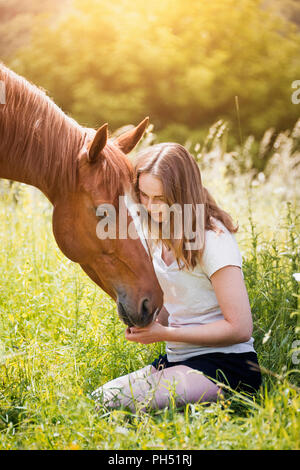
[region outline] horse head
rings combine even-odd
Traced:
[[[78,155],[77,162],[77,178],[76,191],[60,197],[60,192],[54,202],[53,219],[53,232],[58,245],[64,254],[73,261],[79,263],[88,276],[117,302],[119,316],[126,325],[146,326],[155,318],[163,303],[163,294],[150,259],[140,239],[128,237],[123,239],[118,237],[119,231],[118,215],[120,210],[119,203],[119,196],[130,192],[132,177],[132,165],[126,154],[132,150],[141,138],[148,123],[147,117],[140,124],[114,139],[108,138],[108,127],[106,123],[96,131],[92,129],[87,134],[87,138]],[[97,234],[97,225],[102,216],[97,216],[97,208],[103,204],[112,206],[117,216],[115,221],[117,237],[100,238]],[[128,212],[127,229],[132,220]]]

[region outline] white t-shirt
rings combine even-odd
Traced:
[[[201,264],[197,264],[193,271],[188,271],[184,266],[183,270],[179,270],[176,259],[171,265],[167,266],[161,257],[162,249],[161,239],[152,254],[155,272],[164,294],[164,305],[169,313],[169,326],[190,326],[204,324],[217,321],[224,318],[216,297],[210,278],[215,271],[227,265],[239,266],[242,270],[242,257],[235,236],[217,219],[213,218],[214,223],[220,227],[224,232],[219,234],[212,230],[205,230],[205,246]],[[201,354],[214,352],[235,353],[254,351],[252,336],[249,341],[232,345],[219,347],[212,347],[197,345],[181,342],[166,342],[166,348],[167,357],[170,362],[180,361]],[[181,265],[185,264],[180,260]]]

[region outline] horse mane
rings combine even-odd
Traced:
[[[57,187],[61,190],[75,192],[77,182],[77,156],[85,141],[86,137],[92,138],[95,134],[95,129],[83,127],[72,118],[63,112],[46,93],[44,89],[33,84],[23,77],[8,68],[0,61],[0,78],[5,84],[6,104],[0,106],[0,147],[9,165],[17,165],[21,158],[21,165],[25,175],[34,173],[40,182],[45,180],[50,188]],[[131,181],[132,175],[132,166],[121,150],[108,139],[107,144],[102,151],[105,158],[105,165],[99,169],[99,175],[113,199],[119,191]]]

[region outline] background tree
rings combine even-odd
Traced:
[[[188,8],[185,0],[155,0],[151,2],[122,0],[111,2],[103,0],[77,0],[61,10],[60,16],[49,24],[49,17],[34,16],[31,42],[5,60],[15,70],[46,89],[60,106],[83,124],[95,127],[106,121],[114,128],[138,121],[148,114],[160,138],[184,142],[189,138],[199,141],[206,135],[208,127],[220,119],[228,121],[230,128],[229,145],[239,142],[240,134],[238,123],[235,96],[239,101],[242,135],[251,134],[260,139],[267,128],[274,127],[278,132],[293,126],[299,114],[299,108],[291,102],[292,82],[300,77],[300,35],[296,25],[276,14],[259,0],[217,0],[210,2],[189,1]]]

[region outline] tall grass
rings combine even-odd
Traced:
[[[17,204],[13,188],[3,181],[0,208],[1,231],[0,236],[0,448],[8,449],[299,449],[299,366],[293,342],[299,339],[299,289],[293,273],[299,272],[299,240],[298,187],[290,173],[286,182],[281,177],[288,162],[272,163],[272,172],[251,178],[251,172],[244,173],[229,164],[236,159],[222,150],[222,132],[219,137],[206,154],[199,152],[198,158],[204,182],[219,203],[239,221],[240,229],[236,236],[243,256],[243,270],[254,321],[254,342],[260,363],[267,370],[263,376],[263,384],[254,402],[236,394],[228,395],[221,403],[188,405],[182,410],[172,409],[133,414],[125,410],[102,411],[97,415],[94,410],[94,403],[89,393],[104,382],[142,367],[164,350],[164,344],[143,345],[127,342],[124,337],[124,325],[118,320],[115,303],[90,280],[78,266],[67,259],[59,250],[52,234],[51,217],[52,209],[46,199],[36,189],[20,184]],[[295,159],[291,153],[284,158]]]

